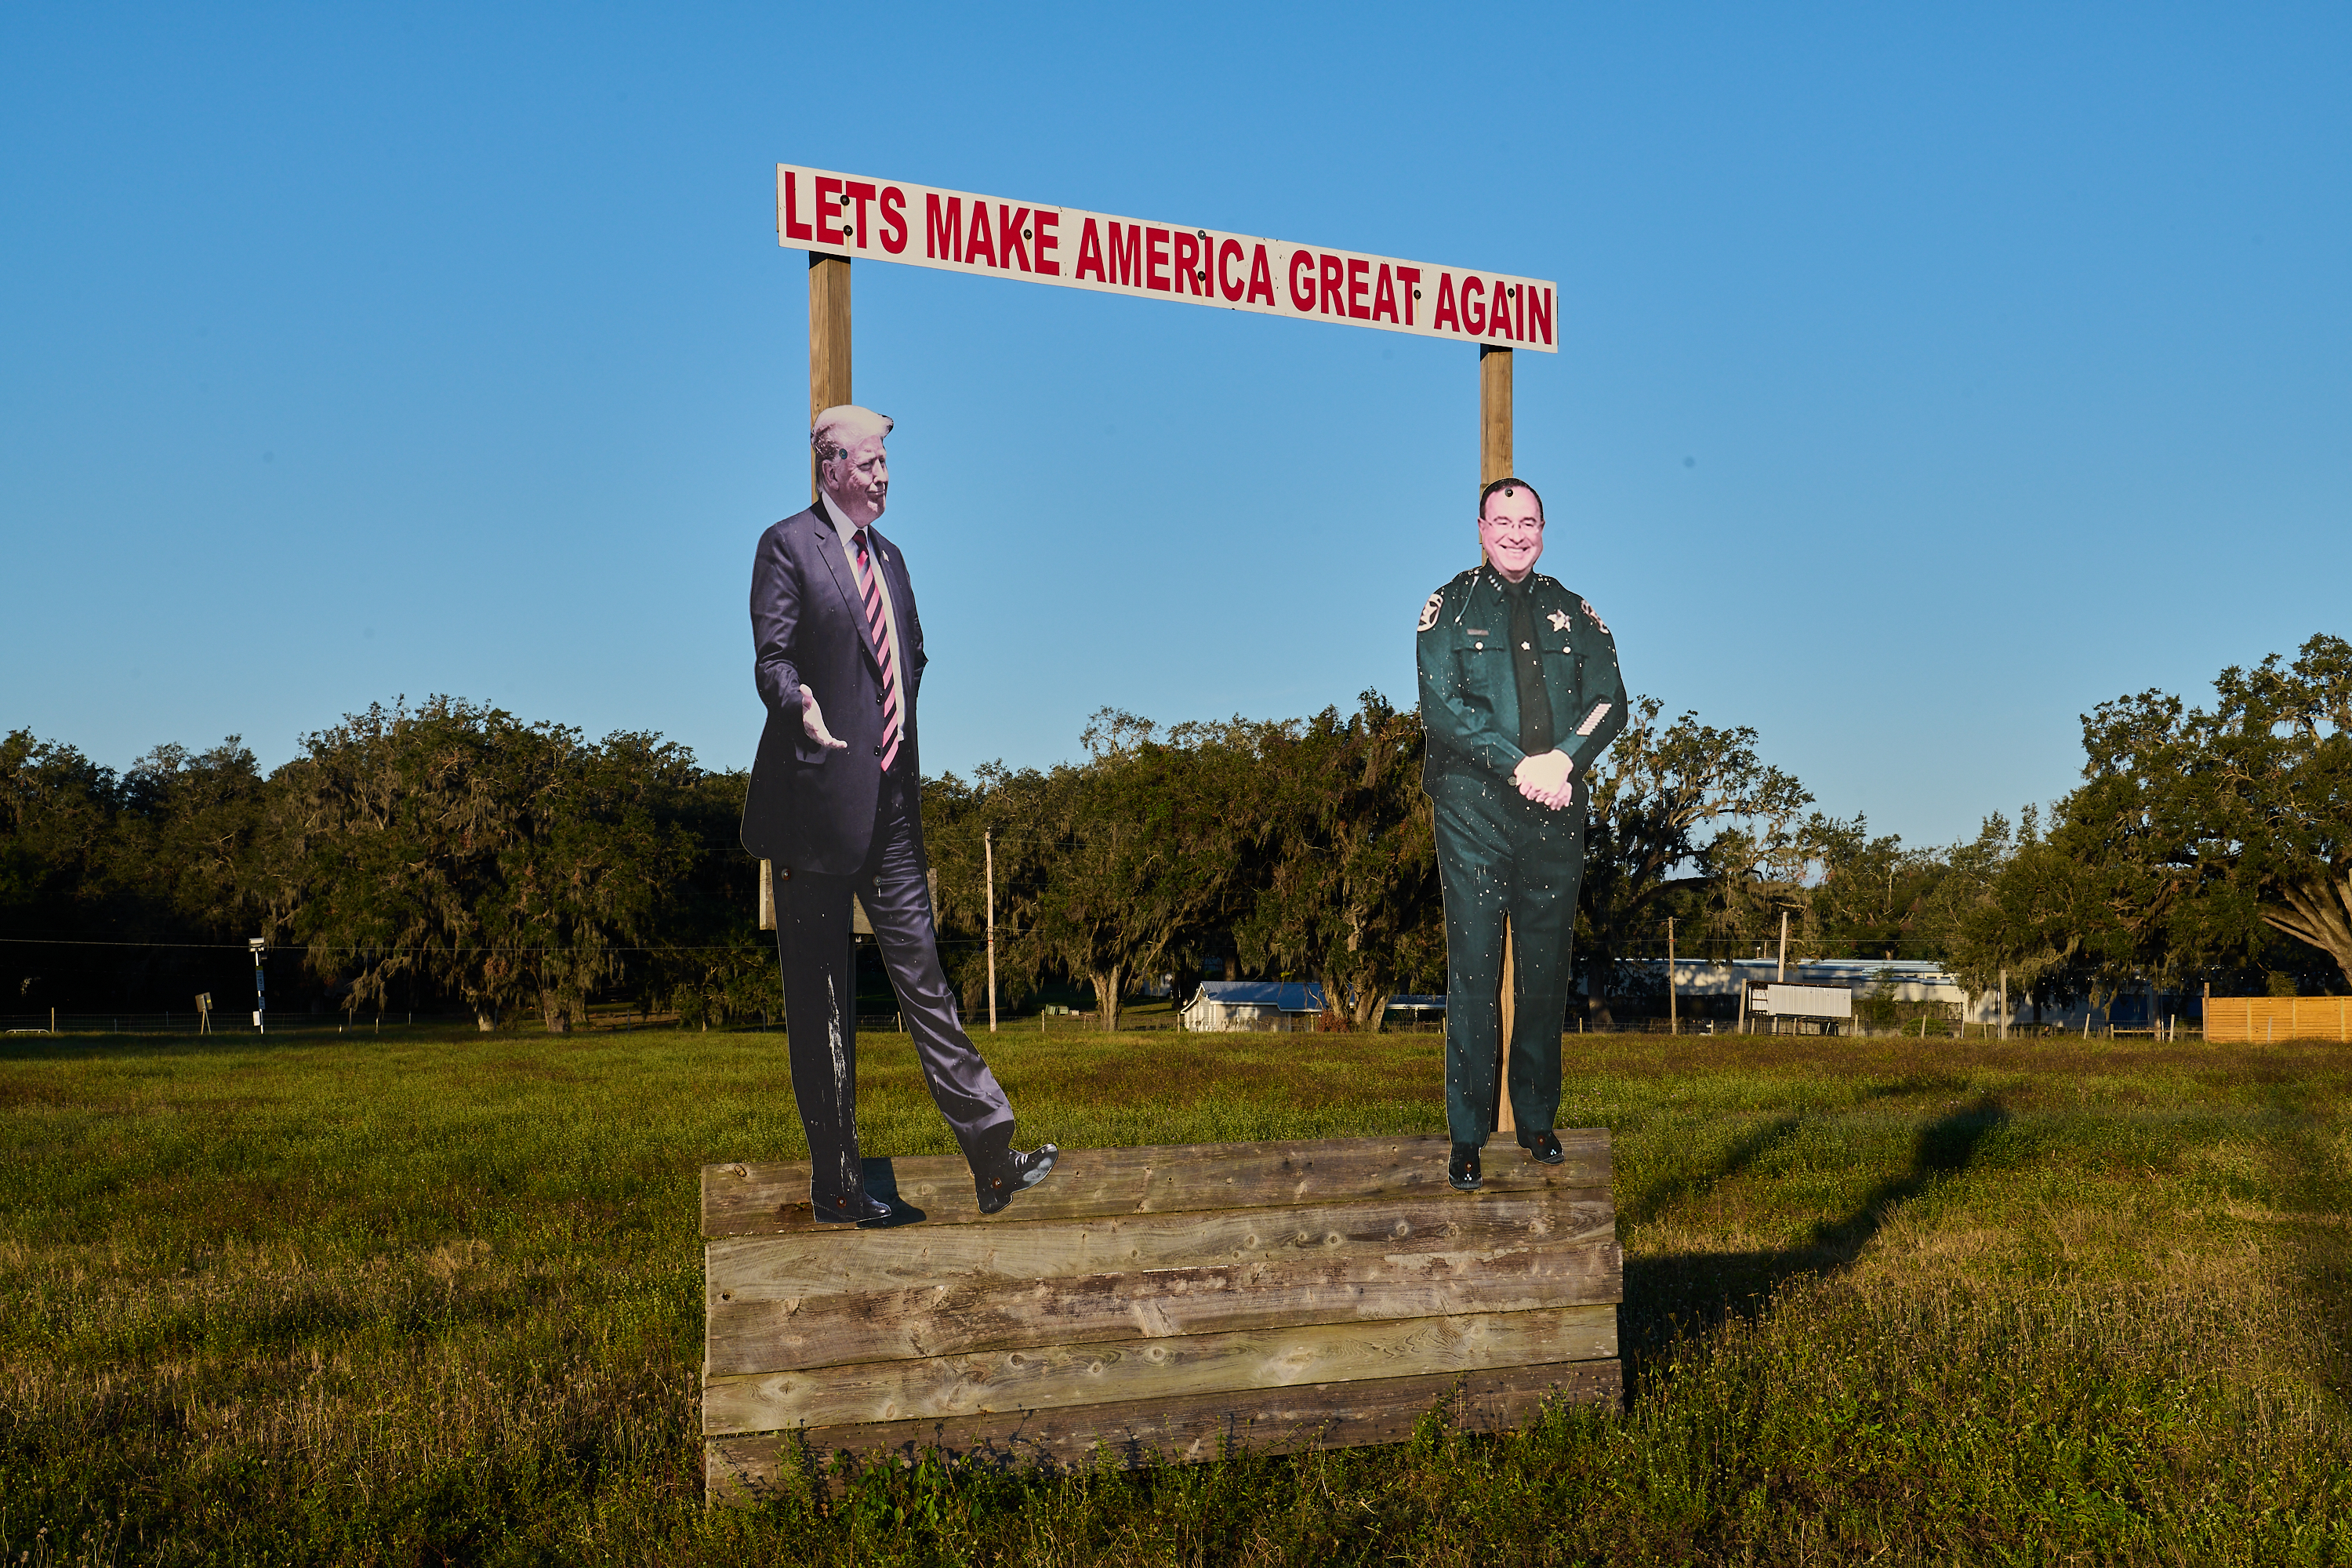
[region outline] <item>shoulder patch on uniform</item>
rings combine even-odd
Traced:
[[[1432,593],[1425,603],[1418,619],[1417,631],[1426,631],[1433,628],[1437,621],[1443,603],[1443,590]]]
[[[1610,629],[1591,605],[1589,601],[1580,598],[1580,605],[1585,614],[1592,622],[1596,627],[1605,635],[1610,635]]]

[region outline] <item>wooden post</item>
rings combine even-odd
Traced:
[[[1481,345],[1479,354],[1480,423],[1479,431],[1479,488],[1512,474],[1512,405],[1511,350]],[[1507,914],[1498,1000],[1497,1132],[1517,1131],[1507,1085],[1511,1040],[1516,1022],[1515,934]]]
[[[992,1034],[998,1031],[995,952],[992,861],[992,828],[985,828],[983,835],[986,888],[986,949],[990,1028]]]
[[[811,418],[824,408],[853,402],[850,259],[845,256],[811,252],[809,259],[809,355]],[[811,453],[812,500],[819,494],[815,453]]]
[[[1781,913],[1780,918],[1776,982],[1786,983],[1786,953],[1789,917],[1788,911],[1784,909]]]
[[[847,256],[809,252],[809,374],[811,423],[822,409],[853,402],[850,259]],[[775,930],[771,863],[761,861],[760,930]],[[809,454],[812,501],[820,494],[818,459],[813,448]]]
[[[1675,920],[1670,916],[1667,922],[1667,943],[1668,951],[1667,986],[1669,996],[1670,1036],[1678,1034],[1678,1011],[1675,988]]]
[[[1999,970],[2000,1010],[1998,1023],[1998,1037],[2005,1040],[2008,1037],[2009,1010],[2006,969]]]
[[[1512,350],[1501,347],[1481,346],[1479,353],[1480,409],[1480,489],[1496,479],[1513,475],[1513,402]]]

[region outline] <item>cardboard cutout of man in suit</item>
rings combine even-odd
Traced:
[[[856,997],[850,910],[853,892],[863,902],[916,1047],[928,1087],[972,1168],[982,1212],[993,1214],[1051,1171],[1058,1153],[1051,1143],[1027,1152],[1013,1150],[1013,1114],[999,1084],[962,1028],[938,954],[920,822],[917,703],[926,655],[909,577],[899,550],[872,526],[885,508],[889,480],[884,442],[894,422],[862,407],[840,405],[816,416],[810,437],[819,461],[820,500],[766,531],[756,551],[750,605],[756,651],[755,678],[767,714],[743,814],[742,844],[772,865],[793,1087],[812,1153],[814,1216],[822,1223],[886,1225],[895,1211],[864,1191],[855,1115]]]

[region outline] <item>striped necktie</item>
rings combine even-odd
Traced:
[[[887,773],[896,760],[901,734],[901,705],[896,680],[896,658],[878,573],[869,557],[867,530],[860,527],[854,535],[856,572],[874,645],[881,666],[882,742],[879,754],[881,771]]]

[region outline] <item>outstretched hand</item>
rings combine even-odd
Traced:
[[[1564,809],[1572,802],[1574,762],[1564,753],[1556,750],[1523,758],[1514,770],[1513,782],[1524,796],[1553,810]]]
[[[819,703],[814,692],[803,684],[801,690],[803,707],[803,729],[808,737],[828,750],[846,750],[847,742],[834,737],[826,728]]]

